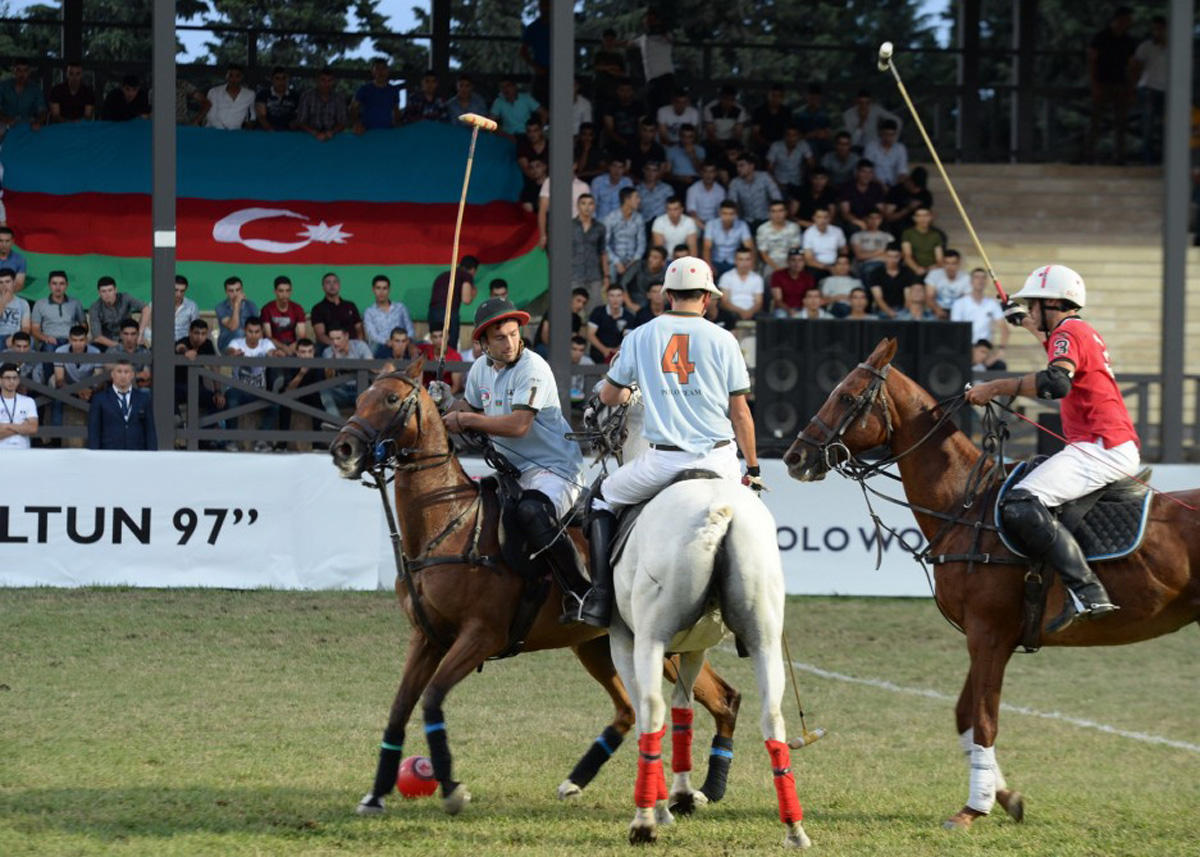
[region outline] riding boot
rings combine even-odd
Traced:
[[[1076,608],[1074,600],[1068,596],[1062,613],[1047,626],[1047,633],[1055,633],[1065,629],[1075,620],[1086,617],[1100,617],[1118,609],[1110,600],[1104,588],[1088,565],[1084,554],[1073,535],[1036,495],[1020,487],[1012,489],[1001,503],[1000,511],[1006,533],[1027,557],[1039,562],[1046,562],[1058,570],[1064,583],[1082,605],[1082,609]]]
[[[592,585],[584,597],[579,614],[579,620],[592,626],[606,628],[610,624],[614,598],[613,585],[613,571],[611,563],[610,549],[616,518],[609,510],[593,509],[588,522],[589,554]]]
[[[1120,609],[1112,603],[1105,589],[1087,563],[1085,555],[1074,537],[1061,523],[1056,521],[1058,531],[1054,542],[1043,559],[1058,570],[1064,584],[1081,604],[1083,609],[1076,608],[1075,600],[1068,596],[1065,600],[1063,611],[1047,627],[1047,633],[1052,634],[1064,630],[1076,620],[1086,618],[1098,618]]]

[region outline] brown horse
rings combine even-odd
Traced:
[[[973,548],[975,514],[953,525],[947,522],[960,515],[970,474],[976,465],[998,469],[990,462],[981,462],[982,451],[949,421],[946,413],[924,389],[889,364],[896,353],[896,340],[884,339],[866,361],[848,373],[784,455],[791,476],[800,481],[820,480],[842,458],[885,445],[897,461],[906,497],[931,549],[948,556],[989,553],[1011,558],[995,533],[986,531]],[[947,562],[935,566],[935,597],[942,612],[965,632],[971,665],[956,707],[956,724],[972,767],[969,803],[945,822],[947,827],[964,828],[991,809],[995,799],[1019,822],[1025,813],[1020,793],[1008,789],[993,754],[1005,667],[1020,638],[1025,567],[1020,564],[976,564],[969,577],[967,562]],[[1200,517],[1176,503],[1155,496],[1142,546],[1126,558],[1103,562],[1095,569],[1121,611],[1099,622],[1076,622],[1060,632],[1043,636],[1043,645],[1082,646],[1127,644],[1170,633],[1200,618]],[[1056,578],[1049,592],[1046,615],[1052,618],[1064,603],[1065,589]],[[1175,495],[1190,505],[1200,504],[1200,489]],[[984,483],[992,486],[1001,474],[985,472]]]
[[[452,450],[437,407],[420,385],[422,366],[418,360],[406,372],[383,375],[358,399],[356,413],[336,437],[331,450],[335,464],[344,478],[359,478],[383,448],[395,472],[394,489],[408,573],[397,576],[396,592],[413,626],[404,671],[384,733],[374,785],[358,806],[362,815],[383,811],[382,798],[394,788],[401,758],[406,724],[419,697],[423,697],[423,715],[434,773],[441,786],[444,810],[455,815],[471,800],[465,785],[453,779],[442,704],[450,689],[490,658],[506,652],[526,583],[500,561],[495,504],[486,501],[479,484],[468,476]],[[559,788],[559,797],[576,796],[591,780],[634,723],[634,710],[612,662],[606,632],[581,623],[559,624],[562,591],[553,583],[523,636],[521,652],[570,647],[585,668],[606,690],[615,706],[615,717]],[[694,693],[718,725],[704,793],[713,801],[723,795],[740,695],[706,665]],[[674,664],[667,659],[664,670],[674,680]]]

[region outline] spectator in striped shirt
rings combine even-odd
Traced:
[[[644,218],[637,212],[641,201],[637,190],[627,186],[620,191],[620,207],[605,218],[606,246],[610,263],[610,277],[615,269],[616,282],[622,285],[629,282],[637,272],[646,248],[646,234]]]

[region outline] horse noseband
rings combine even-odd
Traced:
[[[852,460],[853,456],[843,441],[843,436],[850,426],[861,416],[864,421],[874,405],[880,405],[889,440],[893,430],[886,400],[885,385],[891,368],[890,364],[880,369],[863,362],[856,367],[869,373],[874,377],[869,385],[856,397],[835,426],[830,426],[815,415],[798,435],[797,440],[815,448],[829,470],[836,470],[841,464]],[[805,433],[810,426],[814,426],[821,431],[821,437],[817,440],[810,439]],[[846,456],[839,462],[830,456],[838,449]]]

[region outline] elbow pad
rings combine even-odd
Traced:
[[[1035,374],[1035,381],[1037,396],[1044,399],[1059,399],[1064,397],[1070,392],[1072,384],[1072,373],[1059,365],[1052,365],[1045,369]]]

